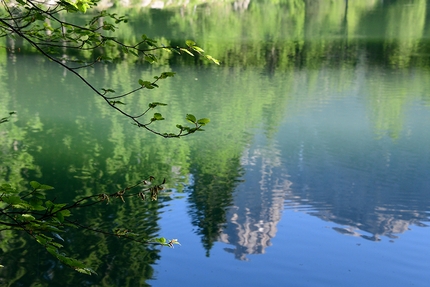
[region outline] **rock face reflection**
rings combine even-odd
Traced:
[[[359,237],[369,241],[391,240],[399,238],[401,234],[415,227],[426,227],[429,220],[430,196],[428,189],[430,178],[425,174],[430,168],[430,151],[418,147],[429,140],[429,132],[422,132],[420,124],[415,124],[416,130],[412,129],[395,140],[375,138],[368,132],[356,132],[368,129],[365,121],[354,126],[344,124],[354,120],[338,110],[345,104],[340,102],[339,107],[335,105],[329,107],[329,111],[321,109],[320,114],[331,114],[317,123],[301,122],[287,123],[281,127],[276,139],[267,144],[258,139],[263,135],[256,136],[255,143],[243,152],[240,165],[244,168],[243,182],[235,188],[231,204],[226,213],[227,222],[220,233],[218,240],[234,247],[224,249],[240,260],[247,260],[247,254],[263,254],[277,233],[277,226],[281,218],[283,210],[302,212],[329,222],[333,230],[339,234]],[[410,122],[419,121],[419,116],[408,115]],[[359,110],[353,117],[360,119]]]
[[[285,198],[290,190],[291,183],[287,178],[285,171],[282,168],[279,150],[262,148],[251,148],[245,151],[241,161],[243,166],[247,171],[244,177],[244,183],[238,186],[234,195],[233,204],[229,209],[227,215],[227,223],[225,228],[219,237],[219,241],[234,245],[234,248],[226,248],[225,250],[234,254],[237,259],[242,260],[247,260],[246,254],[264,254],[266,247],[271,245],[270,239],[276,236],[277,229],[277,225],[281,218]]]

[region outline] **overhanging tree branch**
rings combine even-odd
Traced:
[[[89,63],[84,60],[73,60],[68,57],[69,50],[86,51],[94,51],[105,47],[109,43],[114,45],[124,53],[143,58],[146,62],[153,63],[159,59],[152,52],[165,50],[182,55],[185,54],[193,56],[197,54],[219,65],[217,60],[207,54],[192,41],[187,40],[185,47],[158,45],[157,41],[142,35],[142,40],[132,44],[126,44],[111,36],[104,35],[102,31],[109,31],[113,32],[117,29],[116,24],[128,21],[125,17],[103,11],[91,18],[86,25],[80,25],[61,19],[62,12],[74,13],[79,12],[86,12],[87,9],[96,5],[96,0],[79,0],[75,2],[67,0],[61,0],[52,5],[32,0],[19,0],[13,5],[5,0],[0,0],[5,11],[0,14],[0,32],[4,35],[19,37],[29,44],[45,57],[75,75],[97,95],[103,99],[110,107],[129,119],[137,126],[157,135],[167,138],[187,136],[197,131],[202,131],[201,127],[210,122],[207,118],[191,121],[192,117],[186,116],[187,121],[191,122],[192,126],[175,125],[179,130],[175,133],[167,133],[153,129],[150,125],[156,121],[165,120],[161,113],[156,113],[148,120],[144,121],[143,117],[148,116],[148,112],[156,107],[166,105],[161,103],[149,103],[143,112],[137,115],[133,115],[120,106],[123,102],[117,99],[124,99],[128,96],[141,90],[158,88],[157,82],[162,79],[173,77],[175,73],[169,72],[162,73],[152,81],[137,80],[139,86],[129,91],[113,96],[108,96],[109,93],[116,93],[112,88],[98,90],[83,76],[78,71],[78,70],[96,65],[106,58],[102,55]],[[64,56],[60,57],[55,56],[61,52]],[[79,63],[79,65],[72,65],[68,63]],[[108,21],[114,21],[115,25]]]

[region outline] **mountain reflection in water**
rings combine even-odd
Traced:
[[[247,254],[263,254],[277,233],[277,225],[280,220],[284,209],[305,213],[335,224],[332,229],[340,234],[359,237],[372,241],[381,241],[383,236],[392,241],[410,229],[411,225],[426,227],[429,220],[430,200],[428,190],[430,179],[425,173],[430,169],[430,155],[428,150],[416,148],[428,141],[429,133],[421,130],[420,115],[416,107],[407,112],[409,130],[396,139],[380,139],[369,133],[366,121],[362,120],[362,110],[347,99],[312,112],[313,117],[321,116],[319,123],[303,116],[302,120],[283,123],[275,140],[262,139],[261,135],[256,137],[253,144],[242,153],[241,164],[245,171],[241,182],[234,191],[233,202],[227,213],[227,222],[221,232],[218,240],[235,246],[224,250],[234,254],[236,259],[247,260]],[[344,112],[347,105],[353,110]],[[349,122],[355,122],[353,127]]]

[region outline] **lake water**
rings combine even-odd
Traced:
[[[1,233],[0,254],[0,286],[405,286],[427,286],[430,281],[430,93],[430,34],[427,1],[368,1],[238,1],[234,4],[215,4],[164,10],[130,10],[131,24],[124,29],[124,37],[140,33],[174,41],[191,38],[223,63],[219,67],[202,61],[165,56],[163,65],[152,67],[130,61],[96,67],[82,72],[96,87],[127,91],[136,86],[138,78],[149,79],[163,71],[174,71],[178,75],[160,83],[160,88],[127,98],[128,109],[135,110],[153,101],[169,103],[159,110],[167,120],[158,124],[159,129],[174,130],[174,124],[185,123],[184,116],[188,113],[212,119],[205,131],[182,139],[163,139],[140,130],[107,106],[76,78],[37,56],[9,52],[0,54],[0,118],[12,110],[17,112],[10,122],[0,125],[0,180],[25,188],[32,179],[53,186],[57,201],[70,201],[86,195],[113,192],[152,175],[158,180],[166,179],[166,192],[155,202],[141,202],[136,199],[76,211],[76,217],[86,225],[107,230],[123,227],[148,237],[162,236],[178,239],[182,244],[173,249],[142,245],[116,238],[72,230],[65,234],[65,252],[85,262],[99,274],[91,276],[79,274],[57,262],[24,234]]]

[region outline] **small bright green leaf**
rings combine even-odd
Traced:
[[[197,52],[200,53],[204,53],[204,50],[201,48],[197,46],[192,46],[192,49]]]
[[[218,65],[220,65],[220,62],[216,59],[209,55],[204,56],[209,60],[213,62]]]
[[[187,114],[186,117],[187,120],[192,123],[196,123],[196,118],[195,116],[191,114]]]
[[[81,273],[89,275],[93,274],[97,275],[97,273],[93,270],[87,267],[83,268],[75,268],[75,270]]]
[[[47,239],[39,235],[35,235],[36,241],[42,245],[47,245],[45,244],[49,241]]]
[[[206,118],[202,118],[201,120],[200,118],[197,122],[198,124],[203,126],[204,125],[205,125],[210,122],[210,119]]]
[[[64,217],[67,217],[71,215],[71,213],[69,209],[65,209],[61,211],[61,212]]]
[[[27,221],[31,221],[35,220],[35,217],[30,214],[22,214],[21,216]]]
[[[31,181],[30,184],[34,189],[37,189],[42,185],[36,181]]]
[[[138,81],[139,85],[144,86],[144,81],[142,79],[138,79],[140,80]]]
[[[189,50],[184,48],[180,48],[180,50],[190,55],[190,56],[194,56],[194,54],[192,54]]]
[[[154,89],[155,86],[150,82],[148,81],[142,81],[140,82],[139,80],[139,84],[140,84],[146,88],[149,89]]]
[[[164,244],[166,243],[166,238],[162,237],[158,238],[155,238],[155,241],[159,243]]]
[[[153,119],[158,120],[164,120],[164,117],[159,113],[154,113],[154,115]]]
[[[185,41],[186,45],[192,47],[190,46],[194,46],[197,44],[193,41],[191,40],[187,40]]]

